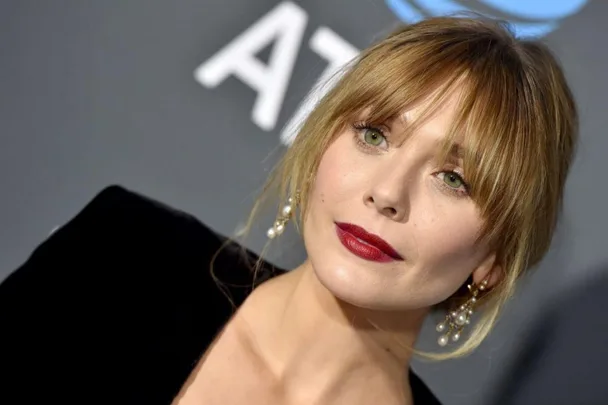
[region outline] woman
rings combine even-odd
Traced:
[[[51,312],[56,317],[72,310],[74,301],[94,315],[90,324],[83,317],[69,342],[97,340],[94,366],[64,341],[69,321],[53,321],[62,338],[53,339],[55,358],[37,346],[36,358],[76,365],[72,374],[49,375],[50,381],[69,381],[70,390],[84,390],[87,399],[104,397],[115,403],[165,403],[158,398],[170,399],[174,405],[213,404],[422,404],[438,402],[408,366],[424,319],[434,309],[447,312],[439,326],[438,344],[450,351],[420,355],[437,359],[461,356],[474,350],[490,331],[520,275],[543,258],[552,238],[577,135],[577,111],[563,74],[549,50],[537,43],[515,39],[499,24],[472,18],[435,18],[401,28],[362,53],[310,115],[268,184],[267,192],[276,185],[285,204],[268,235],[273,238],[280,234],[296,211],[308,258],[293,271],[268,271],[269,265],[259,258],[255,291],[248,295],[237,287],[251,282],[237,270],[246,267],[232,254],[221,253],[213,263],[218,285],[191,264],[209,264],[199,251],[217,251],[223,240],[210,236],[190,237],[194,224],[178,215],[157,214],[159,207],[116,191],[106,193],[36,251],[25,266],[5,283],[2,306],[24,307],[28,296],[42,297],[55,280],[80,280],[80,285],[95,285],[103,294],[89,287],[75,297],[72,290],[62,289],[71,303]],[[45,276],[32,287],[15,287],[43,266],[70,270],[68,275]],[[13,330],[23,331],[40,324],[30,312],[1,320]],[[9,363],[13,379],[7,388],[22,387],[28,375],[21,357]],[[55,382],[40,390],[20,390],[31,400],[42,390],[46,398],[62,395]],[[89,259],[84,272],[81,261],[71,260],[73,252],[85,253]],[[221,308],[230,300],[239,308],[231,317]],[[19,350],[23,337],[15,334],[9,357]],[[106,282],[106,275],[109,269],[121,282]],[[109,296],[100,310],[92,303]],[[101,238],[105,232],[113,232],[113,238]]]
[[[499,25],[477,19],[435,18],[402,28],[363,52],[309,117],[268,185],[278,184],[284,198],[291,195],[291,202],[280,215],[288,215],[299,206],[302,232],[308,259],[293,271],[262,284],[248,298],[205,355],[174,404],[253,403],[409,404],[417,402],[408,381],[408,366],[423,320],[433,307],[443,306],[450,311],[438,328],[440,346],[455,342],[452,352],[435,358],[460,356],[473,350],[488,334],[518,277],[542,258],[550,244],[575,143],[577,123],[574,101],[559,67],[549,51],[538,43],[515,39]],[[240,359],[245,366],[237,372],[222,367],[226,358]],[[244,393],[231,390],[234,377],[257,389]],[[286,219],[282,217],[268,233],[271,238],[282,232]],[[479,307],[481,316],[472,323],[469,316]]]

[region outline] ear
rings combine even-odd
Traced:
[[[491,289],[502,279],[504,275],[503,270],[501,265],[497,262],[495,253],[491,253],[484,260],[473,272],[472,275],[473,281],[476,285],[480,285],[484,280],[487,280],[486,288]]]

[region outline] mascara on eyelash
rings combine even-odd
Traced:
[[[464,187],[464,191],[460,191],[451,187],[447,186],[443,181],[441,186],[444,190],[457,197],[460,198],[468,196],[470,193],[470,188],[468,184],[465,180],[462,174],[454,170],[443,170],[444,175],[445,175],[450,173],[456,175],[459,179]],[[359,121],[352,124],[353,128],[357,131],[366,130],[374,130],[380,133],[380,135],[385,138],[385,142],[390,145],[386,136],[381,128],[375,127],[371,125],[364,121]],[[355,138],[359,146],[371,151],[377,150],[377,147],[368,143],[361,139],[360,139],[358,135]]]

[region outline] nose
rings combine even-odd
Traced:
[[[411,203],[412,188],[414,184],[412,177],[411,167],[403,164],[397,166],[393,165],[384,169],[379,171],[379,173],[374,179],[371,186],[364,196],[364,202],[367,206],[376,210],[380,214],[397,222],[402,222],[406,220],[409,214]]]

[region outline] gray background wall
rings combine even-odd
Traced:
[[[281,3],[273,0],[109,0],[103,1],[57,0],[53,1],[9,0],[0,3],[0,280],[18,266],[55,226],[65,223],[105,185],[120,184],[190,212],[219,232],[230,233],[240,225],[269,168],[283,149],[279,135],[311,87],[328,66],[328,59],[309,41],[321,32],[335,34],[343,48],[361,49],[399,21],[383,0],[313,0],[286,2],[307,18],[290,79],[284,99],[280,102],[276,124],[261,128],[251,117],[258,93],[233,75],[212,88],[200,83],[194,72],[221,49]],[[608,150],[606,103],[608,58],[604,49],[607,33],[608,1],[588,1],[577,12],[560,20],[556,29],[544,37],[562,61],[581,108],[582,138],[576,163],[568,184],[564,215],[551,252],[538,269],[528,277],[491,337],[470,358],[438,364],[415,362],[414,367],[446,404],[482,403],[518,348],[522,331],[540,309],[578,281],[591,276],[594,266],[607,262],[608,192],[605,183],[605,155]],[[275,250],[270,258],[285,267],[294,266],[305,256],[294,234],[287,234],[282,250]],[[263,245],[265,227],[272,219],[267,215],[248,243],[255,251]],[[461,1],[453,3],[484,12],[493,11],[489,1]],[[430,321],[421,338],[422,348],[433,348],[436,337]],[[540,11],[575,1],[529,1]],[[424,10],[441,1],[409,1]],[[266,64],[274,42],[257,56]],[[497,13],[521,21],[523,16]]]

